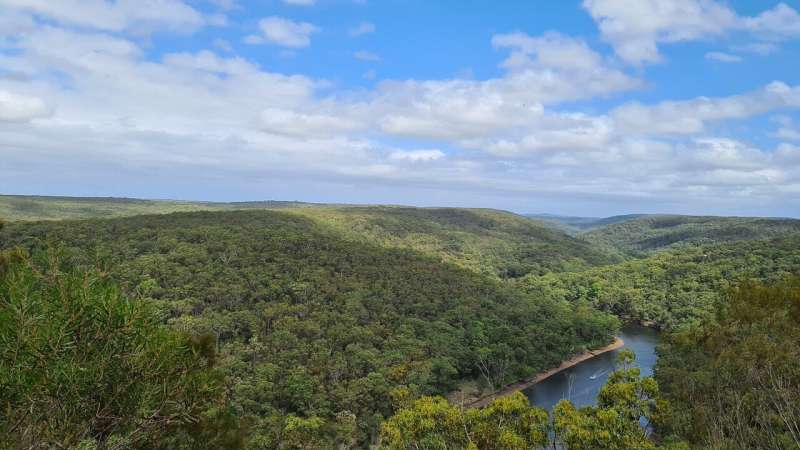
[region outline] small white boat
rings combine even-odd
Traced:
[[[607,369],[603,370],[602,370],[593,374],[589,377],[590,380],[594,380],[598,378],[600,376],[604,374],[607,370]]]

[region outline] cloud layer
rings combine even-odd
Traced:
[[[583,4],[618,57],[603,54],[581,38],[553,32],[533,36],[522,32],[498,33],[488,43],[501,57],[497,75],[480,79],[464,78],[381,80],[372,88],[350,93],[334,90],[330,81],[307,76],[276,73],[232,53],[230,44],[195,51],[174,51],[151,57],[141,36],[156,33],[185,33],[224,22],[177,0],[160,0],[158,16],[139,2],[93,0],[76,4],[33,0],[7,0],[0,9],[4,19],[0,65],[7,76],[0,77],[0,157],[7,163],[0,171],[0,189],[11,190],[14,182],[46,170],[128,174],[130,179],[164,171],[189,178],[200,173],[222,180],[312,181],[447,193],[491,199],[517,198],[517,210],[528,198],[577,199],[638,204],[757,204],[796,200],[800,190],[800,130],[789,117],[775,119],[773,136],[782,141],[773,148],[760,148],[744,139],[716,133],[717,124],[800,109],[800,87],[779,80],[738,95],[640,103],[619,98],[646,89],[647,83],[632,65],[663,61],[659,45],[743,32],[776,42],[798,35],[796,11],[783,4],[752,17],[743,17],[718,2],[703,0],[621,2],[608,0],[586,0]],[[308,47],[319,26],[272,15],[258,21],[258,32],[245,40],[295,49]],[[354,37],[376,32],[373,25],[364,23],[341,33]],[[720,52],[706,55],[715,61],[736,62],[739,57]],[[376,62],[378,55],[355,48],[354,58]],[[611,105],[604,108],[582,108],[580,103],[598,100]],[[309,6],[315,2],[286,2]]]
[[[659,51],[659,45],[681,42],[717,38],[733,32],[747,33],[762,41],[791,39],[800,36],[800,14],[791,7],[783,3],[752,17],[740,16],[726,4],[712,0],[638,0],[634,2],[619,0],[583,0],[583,6],[597,23],[602,35],[614,48],[617,54],[626,61],[634,64],[662,62],[663,57]]]

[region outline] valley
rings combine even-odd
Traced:
[[[651,375],[654,365],[654,338],[629,324],[648,323],[670,333],[710,321],[721,294],[744,278],[773,282],[799,272],[800,263],[800,220],[632,216],[583,233],[566,233],[544,223],[502,211],[374,206],[283,205],[267,208],[270,202],[239,209],[135,215],[136,208],[119,213],[130,217],[99,219],[117,200],[83,200],[87,218],[30,222],[27,213],[12,214],[0,237],[0,249],[23,249],[38,267],[55,257],[63,267],[96,267],[109,275],[125,294],[158,308],[170,328],[211,335],[216,343],[216,369],[228,382],[230,405],[248,425],[247,439],[281,447],[291,416],[314,421],[319,447],[344,439],[364,444],[377,440],[380,420],[418,396],[451,394],[459,386],[480,397],[551,368],[581,353],[606,346],[620,333],[636,353],[642,377]],[[532,404],[551,412],[560,399],[572,400],[577,407],[590,405],[614,369],[618,349],[546,374],[524,390]],[[343,430],[337,420],[344,410],[353,415],[353,427]],[[64,204],[64,199],[37,199],[41,203]]]

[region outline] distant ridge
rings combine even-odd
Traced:
[[[662,215],[647,215],[614,223],[587,232],[581,235],[585,239],[605,248],[614,248],[630,256],[643,256],[655,251],[692,245],[704,245],[730,242],[769,239],[782,237],[800,233],[800,220],[784,218],[740,217]]]
[[[275,200],[234,202],[228,203],[222,202],[157,199],[144,199],[121,197],[78,197],[27,195],[0,195],[0,217],[12,221],[58,220],[125,217],[144,214],[162,214],[176,212],[205,211],[223,211],[247,209],[269,209],[298,208],[312,206],[323,206],[323,204],[308,203],[296,201],[281,201]]]
[[[576,234],[600,228],[617,223],[618,223],[649,216],[645,214],[636,214],[620,215],[601,218],[597,217],[565,216],[542,213],[544,214],[525,214],[526,217],[541,221],[572,234]]]

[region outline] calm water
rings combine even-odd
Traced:
[[[614,369],[618,349],[592,358],[552,376],[545,380],[523,391],[529,397],[531,403],[550,411],[560,399],[569,399],[578,407],[595,404],[597,394],[606,381],[609,375]],[[636,361],[641,370],[643,376],[650,376],[656,361],[655,347],[658,343],[659,336],[657,332],[651,329],[639,326],[631,325],[623,328],[620,336],[625,342],[624,348],[633,350],[636,354]]]

